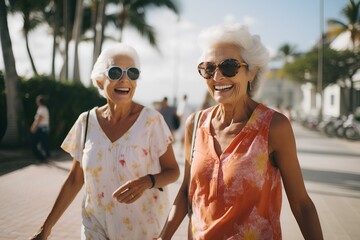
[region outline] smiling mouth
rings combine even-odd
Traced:
[[[215,91],[224,91],[229,90],[233,88],[233,85],[223,85],[221,86],[214,86]]]
[[[113,90],[117,93],[124,94],[128,94],[130,92],[130,88],[116,88]]]

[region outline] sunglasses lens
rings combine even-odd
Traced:
[[[137,80],[139,77],[140,73],[139,69],[138,69],[134,67],[130,67],[132,68],[128,68],[127,71],[127,75],[130,80]]]
[[[121,77],[123,72],[121,68],[117,67],[111,67],[108,71],[108,76],[110,80],[119,80]]]
[[[240,67],[238,62],[234,59],[227,59],[218,66],[223,75],[227,77],[234,77],[238,72],[239,67]]]
[[[214,63],[208,62],[203,62],[198,65],[198,71],[200,75],[206,79],[210,79],[213,76],[216,69],[216,65]]]

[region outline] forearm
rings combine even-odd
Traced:
[[[321,227],[318,215],[316,209],[314,205],[311,200],[311,202],[297,209],[292,209],[294,215],[304,238],[304,239],[321,240],[323,239],[323,236]]]
[[[188,212],[188,203],[187,192],[182,188],[180,188],[180,189],[172,207],[169,213],[168,217],[160,235],[158,239],[165,240],[170,240],[182,222],[184,218]]]
[[[70,175],[69,175],[67,179],[65,181],[52,208],[42,227],[43,227],[46,232],[50,233],[50,232],[52,228],[56,223],[71,203],[74,199],[82,187],[83,186],[83,182],[78,180],[77,182],[74,177]]]
[[[156,174],[153,175],[155,179],[155,185],[152,187],[157,188],[161,188],[166,186],[169,184],[174,182],[179,178],[180,172],[178,168],[170,168],[166,169],[163,169],[160,173]]]

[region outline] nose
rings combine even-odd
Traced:
[[[221,72],[217,66],[214,72],[213,78],[215,81],[219,81],[223,79],[224,77],[222,73]]]

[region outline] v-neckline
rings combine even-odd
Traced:
[[[219,161],[228,158],[231,154],[225,155],[228,150],[231,145],[232,147],[233,142],[238,139],[240,135],[244,133],[252,119],[255,115],[255,112],[257,112],[261,104],[262,103],[258,103],[258,105],[256,106],[248,120],[246,122],[244,126],[239,132],[224,149],[220,155],[217,154],[215,147],[215,142],[214,137],[215,136],[211,135],[211,120],[213,115],[216,108],[216,107],[213,108],[210,114],[210,118],[208,122],[208,128],[211,138],[212,144],[212,150],[215,155]]]
[[[95,115],[96,123],[102,134],[107,141],[111,144],[113,144],[119,141],[129,132],[130,132],[139,121],[140,118],[141,120],[141,115],[143,114],[145,107],[142,108],[139,114],[133,124],[118,138],[113,141],[110,139],[101,126],[96,113],[96,109],[98,109],[98,107],[96,107],[93,114]]]

